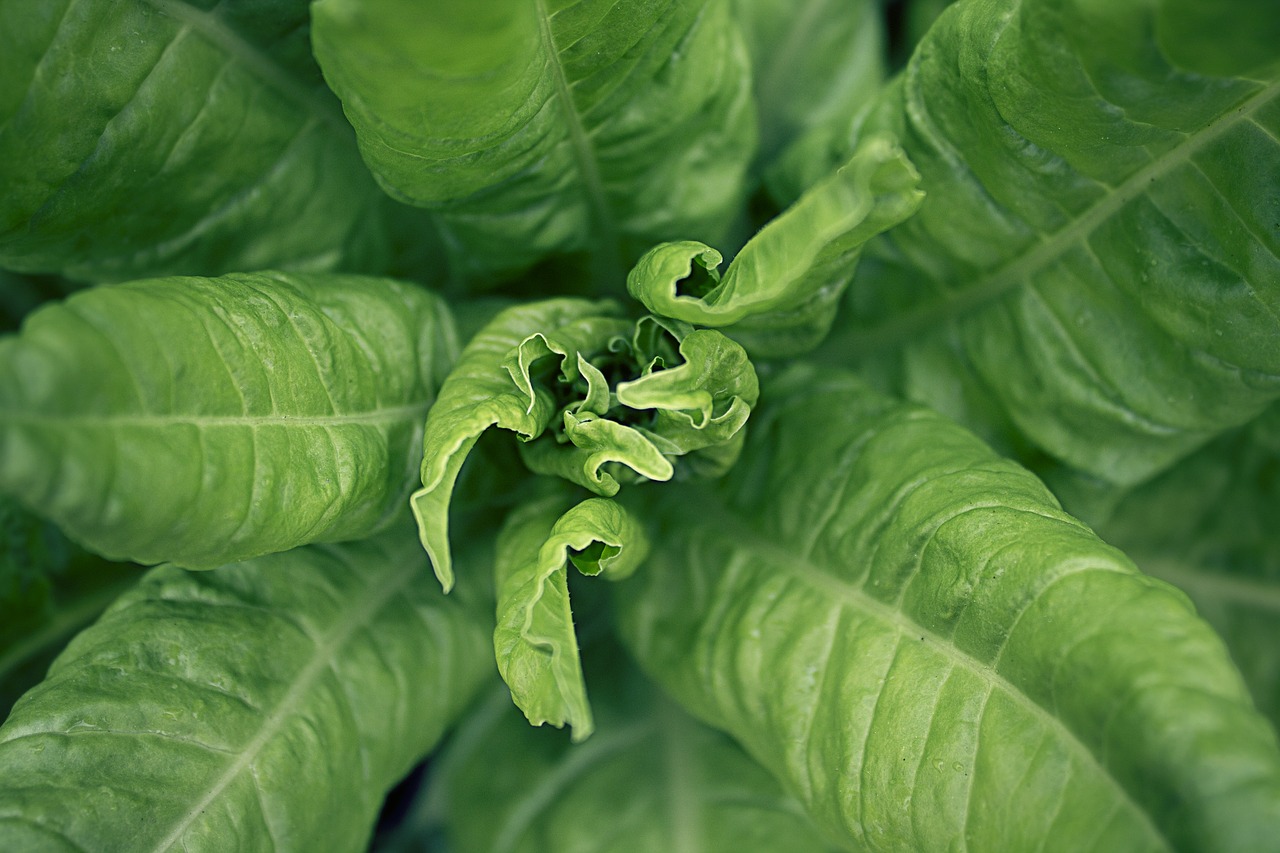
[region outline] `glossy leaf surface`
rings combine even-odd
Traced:
[[[317,541],[359,538],[383,526],[404,506],[417,464],[423,418],[457,347],[443,302],[418,287],[382,279],[328,275],[260,273],[204,278],[157,279],[92,289],[32,315],[20,334],[0,340],[0,488],[52,519],[84,546],[109,557],[203,568]]]
[[[1274,730],[1258,715],[1221,642],[1176,589],[1140,574],[1127,559],[1061,510],[1041,482],[937,414],[878,395],[850,376],[804,368],[774,381],[740,463],[719,489],[660,504],[667,521],[650,536],[657,545],[642,572],[618,591],[625,635],[644,667],[698,716],[730,732],[789,786],[823,828],[844,838],[850,849],[893,850],[1275,850],[1280,842],[1280,755]]]
[[[46,680],[23,698],[0,732],[0,846],[7,850],[188,850],[357,849],[367,841],[384,794],[436,741],[462,710],[490,667],[483,617],[441,594],[408,530],[350,546],[313,546],[203,573],[158,567],[67,648]]]
[[[894,362],[895,387],[982,427],[1005,418],[1035,446],[1073,467],[1126,486],[1147,478],[1218,433],[1250,420],[1280,393],[1280,142],[1280,19],[1271,0],[1087,2],[1083,0],[978,0],[950,7],[933,25],[904,72],[845,138],[891,131],[921,174],[927,199],[919,214],[869,249],[851,289],[844,333],[832,346],[833,359]],[[955,381],[937,375],[939,362],[953,362],[975,397],[964,407],[951,398]]]

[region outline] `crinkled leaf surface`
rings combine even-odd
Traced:
[[[726,737],[698,723],[633,675],[622,660],[615,662],[630,681],[618,688],[592,676],[593,685],[600,684],[601,729],[588,743],[570,746],[560,733],[532,728],[511,710],[504,696],[496,697],[463,726],[445,758],[439,798],[451,851],[458,853],[714,853],[815,853],[829,849],[795,801],[783,793],[775,780]]]
[[[156,279],[89,290],[31,316],[20,334],[0,340],[0,488],[53,520],[85,546],[105,556],[205,568],[310,542],[359,538],[384,525],[404,504],[417,466],[423,418],[457,347],[444,303],[421,288],[384,279],[318,274],[254,273],[205,278]]]
[[[641,524],[616,501],[592,497],[565,510],[565,502],[556,494],[546,499],[524,505],[510,517],[499,540],[496,559],[497,619],[494,642],[499,672],[510,689],[512,699],[533,725],[572,726],[574,742],[585,740],[595,728],[580,663],[567,582],[570,563],[585,575],[619,580],[631,574],[641,564],[649,548]]]
[[[1116,0],[977,0],[950,7],[931,28],[906,70],[850,135],[892,131],[920,173],[927,199],[919,214],[869,247],[850,293],[844,336],[831,347],[834,359],[893,360],[899,389],[975,423],[1006,418],[1044,452],[1094,475],[1128,486],[1145,479],[1220,432],[1251,419],[1280,393],[1280,55],[1280,19],[1272,0]],[[938,381],[932,367],[941,361],[967,374],[977,401],[962,409],[949,398],[954,381]]]
[[[884,25],[877,0],[732,0],[752,61],[752,76],[760,124],[760,161],[766,165],[787,145],[813,126],[844,121],[872,98],[884,78]]]
[[[360,158],[352,131],[310,55],[307,0],[134,0],[99,2],[6,0],[0,3],[0,246],[0,266],[30,271],[61,272],[80,279],[115,280],[166,274],[204,274],[277,267],[383,272],[391,261],[390,229],[397,221],[422,215],[394,204],[381,193]]]
[[[620,284],[626,263],[655,242],[681,238],[719,240],[737,214],[756,140],[749,63],[728,0],[491,0],[480,5],[467,0],[321,0],[314,5],[316,55],[358,133],[362,154],[392,196],[436,211],[459,268],[475,272],[518,269],[552,253],[589,251],[597,256],[603,285]]]
[[[684,476],[717,475],[731,466],[741,448],[742,430],[759,391],[756,374],[742,347],[718,332],[649,316],[633,323],[621,318],[616,303],[556,298],[504,310],[474,336],[459,357],[427,419],[423,442],[422,489],[413,494],[412,505],[423,543],[446,590],[453,581],[448,548],[448,518],[452,487],[472,446],[493,425],[516,433],[523,442],[520,456],[530,471],[558,476],[606,497],[616,494],[624,481],[671,479],[676,473],[675,459],[689,454]]]
[[[1274,731],[1257,713],[1221,642],[1176,589],[1140,574],[1126,558],[1064,512],[1038,480],[938,414],[882,397],[848,375],[801,368],[772,382],[742,460],[717,489],[653,503],[666,517],[644,570],[617,590],[625,635],[644,667],[697,715],[734,735],[804,802],[820,826],[843,837],[852,850],[1280,850],[1280,756]]]
[[[189,573],[170,566],[155,569],[64,652],[45,681],[22,699],[0,732],[0,846],[7,850],[357,850],[366,842],[386,790],[429,750],[464,707],[490,667],[484,617],[440,593],[411,534],[398,530],[381,538],[340,546],[312,546],[204,573]]]
[[[445,590],[452,588],[453,576],[448,540],[449,500],[464,461],[481,434],[495,424],[531,441],[546,429],[554,412],[554,402],[544,389],[534,389],[532,381],[517,370],[524,382],[520,382],[504,365],[515,352],[517,369],[522,363],[518,352],[528,340],[546,345],[546,335],[567,326],[573,327],[576,340],[591,339],[590,328],[600,329],[603,338],[623,327],[614,304],[560,298],[503,310],[474,335],[463,350],[441,388],[440,397],[427,420],[422,443],[421,480],[424,486],[412,495],[412,509],[419,526],[421,541]],[[553,352],[548,346],[542,354]]]
[[[1265,418],[1243,431],[1231,432],[1123,498],[1110,518],[1097,527],[1101,536],[1127,551],[1144,571],[1180,586],[1226,641],[1261,710],[1280,728],[1280,539],[1276,534],[1276,521],[1280,516],[1280,429],[1280,409],[1273,407]]]
[[[866,241],[907,219],[920,206],[922,195],[916,188],[919,177],[898,147],[889,138],[875,138],[865,141],[850,161],[810,189],[788,210],[764,227],[736,256],[723,277],[719,276],[720,253],[702,243],[688,241],[662,244],[646,254],[628,275],[628,291],[654,313],[698,325],[733,328],[733,333],[752,353],[764,356],[791,356],[814,348],[826,334]]]

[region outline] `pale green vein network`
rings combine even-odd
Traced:
[[[1149,836],[1166,850],[1174,849],[1148,814],[1072,730],[1051,713],[1024,693],[995,669],[995,662],[987,664],[966,654],[943,637],[911,620],[901,612],[874,598],[861,589],[837,579],[805,558],[762,535],[712,501],[704,501],[689,509],[689,514],[702,516],[703,522],[700,529],[727,541],[733,551],[741,553],[747,550],[770,561],[776,570],[788,572],[841,607],[863,613],[891,627],[901,638],[908,636],[921,637],[954,665],[959,666],[1011,698],[1050,731],[1058,733],[1062,742],[1069,745],[1087,766],[1094,768],[1120,801],[1133,813]],[[1040,596],[1052,585],[1077,574],[1093,571],[1122,572],[1096,565],[1076,569],[1053,578],[1049,585],[1038,591]],[[1017,624],[1015,620],[1005,637],[1011,636]],[[1035,601],[1028,601],[1024,613]]]
[[[194,803],[168,834],[152,848],[157,853],[172,849],[204,810],[243,772],[249,767],[269,741],[292,719],[295,711],[321,675],[331,667],[338,652],[357,631],[368,624],[400,592],[405,588],[420,570],[420,566],[410,562],[405,568],[389,577],[384,587],[369,589],[366,600],[335,626],[316,645],[312,657],[298,673],[288,690],[263,721],[262,727],[200,800]]]
[[[1274,81],[1234,109],[1223,114],[1217,119],[1135,172],[1058,231],[1040,235],[1039,240],[1023,253],[960,290],[952,291],[945,300],[901,315],[881,325],[868,328],[848,344],[856,353],[868,353],[896,346],[912,339],[922,332],[936,327],[943,321],[969,313],[1022,285],[1072,247],[1083,242],[1087,236],[1126,206],[1143,195],[1147,187],[1188,162],[1200,151],[1243,122],[1251,122],[1255,114],[1273,102],[1280,93],[1280,81]]]

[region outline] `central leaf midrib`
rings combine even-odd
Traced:
[[[353,635],[372,621],[418,574],[420,566],[410,560],[400,571],[389,576],[382,587],[372,583],[367,589],[365,600],[340,621],[316,644],[310,660],[296,675],[292,684],[264,720],[261,728],[199,801],[194,804],[172,829],[153,849],[158,853],[172,849],[189,827],[226,788],[251,765],[268,743],[294,715],[295,708],[300,704],[322,674],[329,670],[334,660]]]
[[[325,99],[319,89],[311,89],[301,83],[269,54],[228,27],[209,12],[197,8],[182,0],[144,0],[147,4],[163,14],[183,23],[252,70],[264,83],[296,103],[305,111],[315,116],[344,140],[354,143],[354,131],[347,122],[336,102],[331,103]]]
[[[972,313],[1019,287],[1029,284],[1030,279],[1144,193],[1149,186],[1188,161],[1199,151],[1252,116],[1280,95],[1280,79],[1271,83],[1239,105],[1220,113],[1215,119],[1135,172],[1058,230],[1045,234],[1014,257],[943,299],[900,314],[879,325],[862,330],[850,344],[854,352],[861,355],[908,345],[921,334],[937,328],[944,322]]]
[[[1064,723],[989,665],[956,647],[946,638],[917,623],[904,613],[872,597],[860,588],[848,584],[744,523],[715,500],[705,500],[690,508],[691,517],[701,517],[704,522],[703,528],[728,541],[731,548],[749,550],[757,555],[765,555],[774,563],[785,568],[810,587],[836,599],[838,605],[849,607],[907,636],[922,638],[955,664],[982,679],[1009,697],[1039,720],[1051,731],[1056,731],[1114,790],[1119,800],[1135,815],[1151,837],[1167,850],[1174,849],[1147,812],[1083,741]]]
[[[605,195],[597,157],[578,112],[559,52],[556,46],[549,16],[544,0],[536,0],[541,42],[552,76],[556,97],[568,134],[568,139],[574,162],[580,176],[591,217],[596,257],[603,267],[606,275],[620,277],[620,272],[615,269],[620,261],[619,239],[616,224]]]

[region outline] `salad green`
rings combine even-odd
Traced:
[[[0,715],[0,850],[776,851],[1280,851],[1280,39],[1280,8],[1261,0],[0,0]]]

